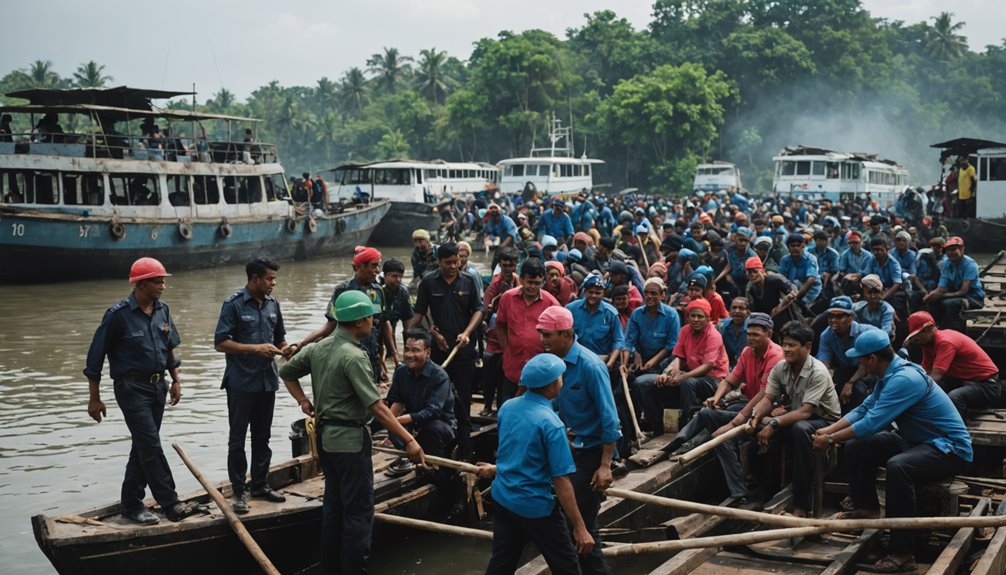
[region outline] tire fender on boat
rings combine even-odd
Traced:
[[[120,222],[116,220],[112,220],[109,224],[108,228],[110,234],[114,240],[120,240],[124,238],[126,234],[126,229],[125,225]]]
[[[344,218],[339,218],[336,222],[336,229],[339,234],[345,233],[347,226],[346,222]]]
[[[315,218],[309,217],[306,221],[306,228],[308,232],[313,233],[317,232],[317,222]]]
[[[188,240],[192,238],[193,232],[190,224],[184,221],[180,221],[178,224],[178,233],[183,239]]]
[[[218,232],[221,237],[225,239],[230,238],[232,234],[232,229],[230,225],[226,219],[224,219],[218,228]]]
[[[291,217],[291,218],[287,219],[285,224],[287,232],[294,233],[297,227],[297,223],[296,219]]]

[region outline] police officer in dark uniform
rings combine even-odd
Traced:
[[[131,267],[129,282],[135,285],[131,295],[107,310],[92,340],[83,372],[89,382],[88,414],[99,423],[106,414],[106,407],[100,398],[99,384],[104,361],[107,354],[116,399],[131,435],[132,445],[122,486],[120,506],[123,516],[138,523],[149,525],[158,523],[159,519],[143,505],[145,489],[149,484],[152,494],[170,521],[178,521],[197,511],[195,504],[179,502],[169,466],[160,443],[159,431],[169,389],[165,380],[165,371],[171,374],[170,405],[176,405],[181,397],[179,374],[180,363],[172,351],[180,344],[180,337],[170,315],[168,306],[160,301],[169,275],[157,259],[145,257],[137,260]]]
[[[271,457],[269,440],[279,379],[274,357],[278,355],[289,356],[294,348],[285,342],[285,329],[279,302],[271,296],[280,265],[267,259],[257,258],[246,264],[247,285],[226,299],[221,310],[214,338],[215,349],[226,354],[226,366],[222,386],[227,392],[229,422],[228,471],[234,494],[232,508],[237,513],[248,513],[245,479],[248,466],[244,449],[246,435],[250,424],[252,449],[250,497],[275,502],[285,502],[285,496],[269,487],[267,480]]]

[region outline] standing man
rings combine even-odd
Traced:
[[[585,555],[591,552],[595,543],[580,514],[570,476],[577,473],[566,437],[566,428],[553,409],[551,401],[558,396],[563,385],[562,375],[567,369],[567,364],[553,354],[542,354],[534,357],[524,365],[519,381],[528,392],[501,406],[498,414],[499,440],[496,465],[480,463],[480,477],[493,478],[492,495],[497,505],[493,525],[493,545],[492,556],[486,571],[486,575],[512,575],[516,570],[526,543],[532,541],[544,557],[552,573],[556,575],[580,575],[577,554]],[[566,519],[573,525],[573,540],[570,535]]]
[[[435,343],[431,358],[436,364],[442,365],[455,347],[459,349],[446,370],[457,391],[458,403],[456,411],[457,422],[458,459],[466,460],[471,457],[471,448],[469,440],[471,429],[470,413],[473,381],[475,373],[476,341],[473,336],[481,323],[483,315],[481,293],[472,275],[461,272],[457,244],[446,243],[437,248],[438,270],[427,275],[419,284],[414,316],[410,327],[415,327],[429,311],[432,321],[431,332]]]
[[[413,232],[412,237],[414,245],[414,249],[411,257],[411,263],[413,270],[413,276],[412,283],[417,284],[426,274],[431,273],[438,268],[437,259],[437,253],[438,247],[431,243],[431,235],[426,229],[418,229]]]
[[[867,372],[879,379],[869,397],[858,407],[833,424],[818,430],[813,437],[814,448],[825,449],[837,443],[850,442],[845,446],[850,492],[855,510],[838,514],[840,518],[879,518],[881,514],[876,487],[877,467],[886,467],[886,517],[913,517],[916,513],[916,485],[946,480],[963,471],[973,459],[971,438],[959,414],[946,394],[925,375],[922,368],[895,355],[886,334],[874,329],[860,336],[847,354],[857,359]],[[889,554],[874,565],[881,572],[908,572],[914,570],[913,530],[891,530]],[[896,421],[898,431],[889,431]]]
[[[571,442],[576,470],[570,478],[580,514],[595,543],[592,553],[578,557],[582,574],[611,574],[602,553],[597,518],[603,492],[613,483],[611,465],[616,442],[621,438],[620,424],[614,400],[608,369],[598,356],[575,340],[572,312],[559,306],[546,309],[539,317],[537,327],[545,352],[553,354],[563,360],[566,366],[563,376],[564,384],[553,404],[561,419],[574,436]]]
[[[304,413],[316,420],[320,462],[326,478],[322,512],[321,565],[324,574],[365,573],[370,548],[374,508],[372,448],[367,422],[372,416],[402,442],[412,463],[424,463],[424,454],[418,442],[398,421],[378,393],[368,355],[362,341],[371,335],[375,307],[368,295],[357,290],[347,290],[336,298],[332,310],[335,320],[339,322],[334,335],[298,355],[279,370],[286,387]],[[312,375],[313,402],[307,398],[298,380],[307,375]]]
[[[543,237],[546,235],[554,237],[559,244],[565,244],[567,239],[571,239],[574,233],[573,223],[570,217],[565,210],[565,203],[560,198],[555,198],[552,202],[552,209],[544,212],[541,216],[538,222],[538,227],[539,237]]]
[[[984,305],[985,292],[979,276],[979,269],[975,260],[964,254],[964,240],[956,236],[948,239],[943,247],[947,260],[941,267],[938,287],[924,297],[923,301],[929,304],[930,310],[937,321],[940,328],[953,329],[962,333],[966,332],[966,319],[962,316],[963,311],[971,309],[981,309]]]
[[[178,521],[194,513],[197,506],[178,500],[170,468],[162,450],[159,434],[166,398],[170,392],[170,405],[177,405],[181,397],[179,367],[181,363],[172,352],[180,344],[180,337],[170,315],[168,306],[160,301],[166,285],[165,277],[170,276],[158,260],[146,256],[135,261],[131,267],[129,282],[135,286],[131,295],[108,309],[94,335],[88,353],[84,373],[89,383],[88,415],[100,423],[107,414],[105,405],[100,398],[99,385],[103,363],[107,354],[116,399],[131,435],[132,444],[122,485],[120,504],[122,516],[137,523],[151,526],[160,520],[144,506],[143,501],[147,484],[168,519]],[[171,375],[172,383],[169,389],[165,379],[165,370]]]
[[[530,258],[521,263],[519,279],[521,286],[509,290],[500,297],[496,320],[496,334],[503,352],[502,362],[504,374],[504,380],[500,395],[500,404],[515,396],[522,368],[532,357],[544,351],[536,330],[537,319],[544,310],[553,306],[558,306],[557,300],[550,294],[542,289],[544,278],[544,268],[538,259]]]
[[[272,452],[269,447],[276,392],[279,387],[278,371],[274,359],[278,354],[288,357],[293,350],[285,341],[285,328],[279,303],[272,295],[280,265],[267,259],[257,258],[246,264],[247,285],[224,301],[214,336],[215,349],[226,354],[226,367],[221,387],[226,390],[229,422],[228,457],[228,474],[233,490],[232,510],[241,514],[249,512],[245,481],[248,465],[245,453],[245,439],[250,425],[252,449],[250,497],[276,502],[284,502],[286,497],[271,488],[267,481]]]
[[[957,179],[960,204],[960,217],[965,218],[976,218],[976,203],[977,185],[978,181],[975,168],[970,165],[967,156],[961,155],[958,159],[958,163],[959,167]]]

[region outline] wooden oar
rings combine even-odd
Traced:
[[[619,369],[621,376],[623,392],[625,397],[633,427],[637,440],[643,439],[643,434],[639,426],[630,392],[626,374],[622,369]]]
[[[745,424],[734,428],[698,446],[682,455],[677,457],[677,460],[682,463],[687,463],[695,459],[725,442],[746,432],[747,425]]]
[[[191,461],[178,443],[172,443],[172,445],[190,471],[204,488],[227,519],[229,524],[238,537],[261,567],[264,572],[270,575],[280,575],[280,573],[255,541],[219,491],[203,477],[200,471]]]
[[[462,472],[476,474],[480,468],[476,465],[427,454],[424,454],[425,462],[452,469]],[[376,445],[372,447],[374,451],[395,455],[401,457],[407,457],[407,453],[400,450]]]

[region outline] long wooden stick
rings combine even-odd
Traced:
[[[491,531],[469,528],[400,516],[381,513],[375,513],[374,519],[381,522],[415,528],[430,531],[455,535],[474,537],[479,539],[492,540],[494,535]]]
[[[280,573],[265,554],[217,489],[206,480],[178,443],[171,443],[173,447],[190,471],[204,488],[227,519],[229,524],[238,537],[261,567],[264,572],[270,575],[280,575]]]
[[[815,526],[824,528],[826,532],[856,531],[866,529],[955,529],[965,527],[997,527],[1006,526],[1006,516],[968,517],[919,517],[839,520],[806,518],[778,515],[740,509],[710,505],[663,497],[615,488],[606,489],[607,495],[640,502],[670,507],[695,513],[704,513],[772,525],[791,527],[808,527]],[[787,535],[782,538],[792,537]]]
[[[472,464],[436,456],[425,454],[424,458],[426,462],[463,472],[468,473],[476,474],[479,470],[478,466]],[[372,447],[374,451],[395,455],[401,457],[407,457],[406,452],[396,449],[376,445]]]
[[[687,463],[695,459],[718,446],[733,438],[742,435],[748,426],[745,424],[734,428],[698,446],[682,455],[677,458],[680,463]]]
[[[447,367],[461,348],[461,346],[456,344],[448,356],[445,360],[440,367],[446,369]]]
[[[620,371],[622,383],[623,393],[625,397],[633,427],[637,440],[641,439],[644,436],[639,426],[630,392],[626,374],[621,368]]]

